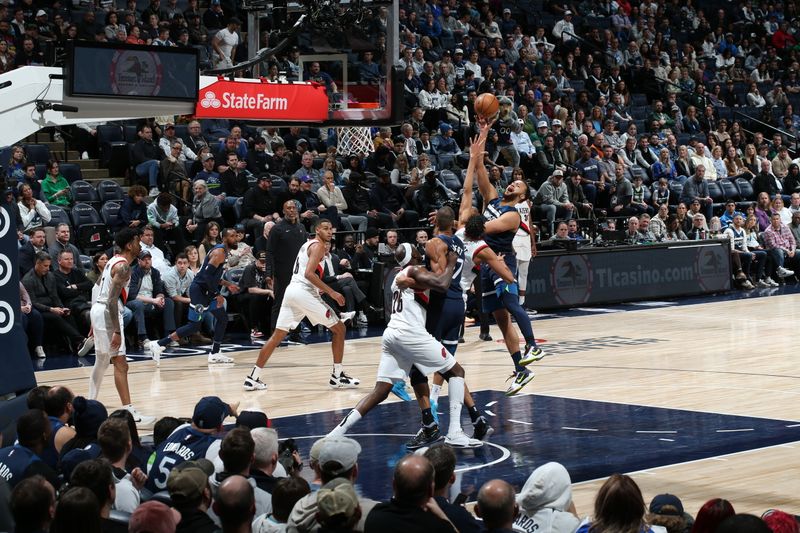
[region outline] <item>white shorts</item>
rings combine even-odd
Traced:
[[[519,259],[519,256],[517,256],[518,280],[518,286],[520,291],[525,291],[527,287],[527,281],[530,261],[523,261]]]
[[[111,332],[107,332],[105,319],[106,309],[105,304],[95,304],[91,307],[90,316],[94,339],[95,347],[95,352],[97,357],[105,357],[110,359],[117,356],[126,356],[124,336],[123,334],[120,348],[112,355],[110,346],[111,336]],[[122,306],[120,302],[119,309],[119,323],[122,328],[123,320]]]
[[[322,300],[321,296],[315,294],[295,283],[290,283],[285,292],[275,328],[285,331],[293,330],[306,316],[313,325],[322,325],[329,329],[336,325],[340,320],[332,308]]]
[[[456,360],[443,345],[427,332],[400,330],[392,328],[386,328],[382,337],[382,352],[377,375],[377,381],[392,383],[405,380],[408,376],[412,366],[416,366],[423,375],[427,375],[437,372],[447,372],[456,364]]]
[[[523,236],[515,236],[512,242],[512,246],[518,261],[529,261],[532,256],[532,249],[530,235],[525,235]]]

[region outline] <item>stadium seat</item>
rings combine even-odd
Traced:
[[[97,191],[90,183],[84,180],[79,180],[72,183],[70,186],[72,201],[77,203],[78,202],[87,203],[96,209],[100,208],[100,202]]]
[[[107,201],[103,203],[100,213],[102,219],[104,223],[111,227],[115,227],[119,225],[118,218],[119,211],[121,207],[121,203],[116,201]]]
[[[282,178],[278,176],[272,175],[272,182],[271,191],[273,195],[280,195],[288,190],[288,185],[286,181]]]
[[[74,163],[60,163],[59,168],[62,175],[66,178],[69,183],[72,183],[83,179],[81,169],[79,165]]]
[[[26,161],[38,164],[46,164],[51,158],[50,148],[46,145],[38,144],[29,144],[24,146]]]
[[[123,201],[125,197],[125,193],[119,184],[112,180],[102,180],[97,186],[97,190],[99,201],[104,203],[110,201]]]
[[[722,190],[726,201],[733,201],[735,202],[741,200],[740,192],[735,183],[731,180],[727,179],[717,181]]]
[[[243,197],[238,197],[233,206],[234,215],[236,221],[242,221],[243,203]]]
[[[736,185],[740,193],[740,197],[742,201],[752,201],[756,200],[754,191],[751,183],[747,179],[743,178],[738,178],[736,181]]]
[[[72,220],[76,233],[76,244],[86,255],[92,255],[101,250],[106,250],[114,243],[108,227],[102,220],[99,214],[92,206],[87,203],[79,202],[72,208],[71,215]]]
[[[724,193],[722,188],[717,181],[708,181],[707,183],[709,194],[712,200],[713,204],[713,210],[714,214],[720,214],[723,209],[724,211],[725,199]]]
[[[679,199],[683,189],[683,184],[676,181],[674,181],[669,184],[670,194],[669,205],[676,205],[680,204]]]
[[[462,184],[457,175],[449,170],[442,170],[439,176],[440,180],[444,183],[447,188],[453,191],[458,192],[462,188]]]
[[[47,226],[55,227],[61,223],[65,223],[71,226],[71,221],[69,216],[65,210],[61,207],[57,205],[47,204],[48,210],[50,211],[51,217],[50,221]]]
[[[81,267],[85,272],[91,270],[93,266],[92,261],[92,257],[85,255],[81,254],[79,257],[79,262]]]
[[[106,124],[97,127],[97,135],[101,164],[104,167],[108,167],[111,175],[123,175],[128,167],[128,157],[127,142],[122,127],[114,124]]]

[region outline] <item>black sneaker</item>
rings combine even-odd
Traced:
[[[415,450],[433,444],[441,439],[442,437],[439,426],[434,424],[432,427],[422,427],[414,437],[405,445],[408,450]]]
[[[479,339],[483,341],[491,341],[493,340],[490,334],[487,332],[488,333],[483,333],[479,334]]]
[[[472,438],[483,441],[489,437],[495,430],[490,426],[488,424],[486,420],[483,416],[480,416],[474,424],[474,432]]]

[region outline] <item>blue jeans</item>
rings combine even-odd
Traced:
[[[136,320],[137,334],[141,337],[147,335],[147,331],[145,319],[145,314],[152,314],[162,312],[163,325],[166,335],[175,330],[174,303],[171,298],[165,298],[165,305],[161,310],[157,309],[153,304],[147,304],[140,300],[135,299],[127,302],[126,306],[132,311],[132,317]]]
[[[148,177],[148,186],[152,188],[154,187],[158,187],[159,167],[159,161],[155,160],[147,160],[137,165],[135,169],[136,174],[140,177]]]

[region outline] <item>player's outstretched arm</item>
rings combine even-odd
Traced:
[[[486,264],[495,272],[507,283],[513,283],[515,279],[512,273],[504,261],[490,248],[486,245],[476,256],[479,260],[479,262]]]
[[[478,187],[485,204],[498,197],[497,191],[491,183],[483,163],[483,157],[481,156],[480,160],[475,169],[477,175]],[[484,142],[494,122],[493,120],[488,122],[483,119],[479,119],[480,136],[484,136]]]
[[[475,175],[479,166],[483,168],[483,162],[485,151],[485,144],[488,131],[482,129],[479,135],[473,138],[470,147],[470,158],[464,181],[461,201],[459,209],[458,219],[461,225],[465,224],[468,218],[472,208],[473,198],[473,187]]]

